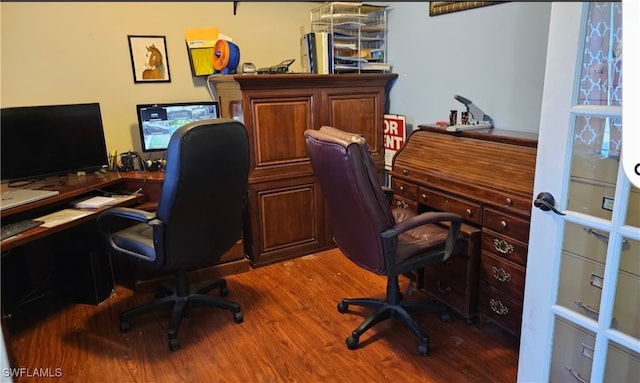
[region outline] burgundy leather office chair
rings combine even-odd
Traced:
[[[380,184],[367,141],[362,136],[329,127],[323,127],[318,130],[308,130],[304,133],[312,166],[329,210],[334,240],[340,250],[357,265],[374,273],[387,276],[386,299],[363,298],[343,299],[337,306],[339,313],[346,313],[350,304],[375,309],[352,333],[345,341],[349,349],[356,349],[361,335],[375,324],[388,319],[402,319],[419,339],[418,352],[423,355],[429,354],[429,339],[410,315],[407,309],[443,309],[440,304],[428,302],[404,301],[399,285],[398,276],[446,260],[451,256],[457,240],[462,220],[461,216],[452,213],[430,212],[418,215],[407,209],[393,209]],[[450,222],[448,229],[437,223]]]
[[[217,263],[222,255],[230,249],[242,238],[243,224],[243,212],[248,186],[249,158],[249,144],[247,131],[241,123],[233,120],[217,119],[199,121],[181,127],[172,134],[168,148],[166,172],[157,211],[152,213],[130,208],[112,208],[100,214],[97,220],[111,253],[153,269],[176,270],[176,286],[167,286],[156,295],[159,299],[123,312],[120,317],[121,331],[130,331],[130,318],[137,315],[163,309],[172,309],[168,330],[169,346],[172,351],[177,350],[180,346],[177,336],[179,325],[186,311],[191,307],[205,306],[222,308],[233,312],[236,324],[242,322],[243,318],[239,304],[222,298],[205,294],[218,287],[222,296],[226,296],[228,292],[225,279],[219,279],[197,289],[191,293],[186,274],[188,270]],[[142,222],[129,227],[132,221]],[[120,230],[114,229],[116,225],[125,228]]]

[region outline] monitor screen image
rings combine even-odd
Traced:
[[[137,105],[137,112],[141,143],[143,152],[163,151],[167,149],[170,138],[174,131],[186,124],[199,120],[219,118],[219,102],[211,101],[204,102],[170,103],[158,104]]]
[[[52,175],[60,175],[81,171],[94,171],[108,165],[107,152],[99,103],[37,106],[12,107],[0,109],[1,181],[36,180]]]

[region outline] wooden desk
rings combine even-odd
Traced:
[[[55,269],[57,273],[64,273],[64,277],[57,278],[70,285],[65,288],[71,296],[70,300],[85,303],[98,304],[110,296],[116,279],[137,291],[153,291],[159,283],[170,282],[174,275],[169,273],[151,272],[133,263],[110,259],[104,252],[104,244],[94,224],[96,216],[106,208],[92,210],[92,214],[52,227],[37,227],[0,242],[3,266],[27,269],[22,278],[3,271],[3,298],[10,294],[19,295],[19,285],[25,284],[24,291],[39,284],[51,270]],[[59,195],[2,211],[0,215],[4,224],[21,220],[37,218],[72,206],[73,202],[106,192],[118,194],[140,190],[141,195],[118,205],[140,208],[150,211],[157,207],[165,172],[92,173],[84,176],[51,177],[23,187],[60,191]],[[249,263],[244,254],[241,240],[216,265],[189,272],[191,282],[196,283],[217,278],[226,275],[249,271]],[[1,187],[2,192],[12,189],[4,183]],[[76,279],[83,279],[82,283],[75,285]]]
[[[525,271],[537,143],[537,135],[498,129],[449,133],[443,128],[421,124],[418,130],[412,132],[405,145],[395,156],[392,168],[392,186],[396,195],[396,204],[421,212],[431,210],[456,212],[462,216],[469,228],[463,230],[463,234],[469,238],[469,247],[463,254],[455,254],[446,265],[426,269],[424,288],[430,295],[441,300],[469,319],[477,315],[482,323],[491,320],[517,336],[520,331]]]

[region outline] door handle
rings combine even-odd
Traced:
[[[541,192],[534,201],[534,206],[544,211],[552,211],[558,215],[566,215],[555,208],[555,200],[552,194],[547,192]]]

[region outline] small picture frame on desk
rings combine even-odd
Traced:
[[[134,83],[157,82],[171,82],[165,36],[150,36],[128,35],[128,40],[133,73]]]

